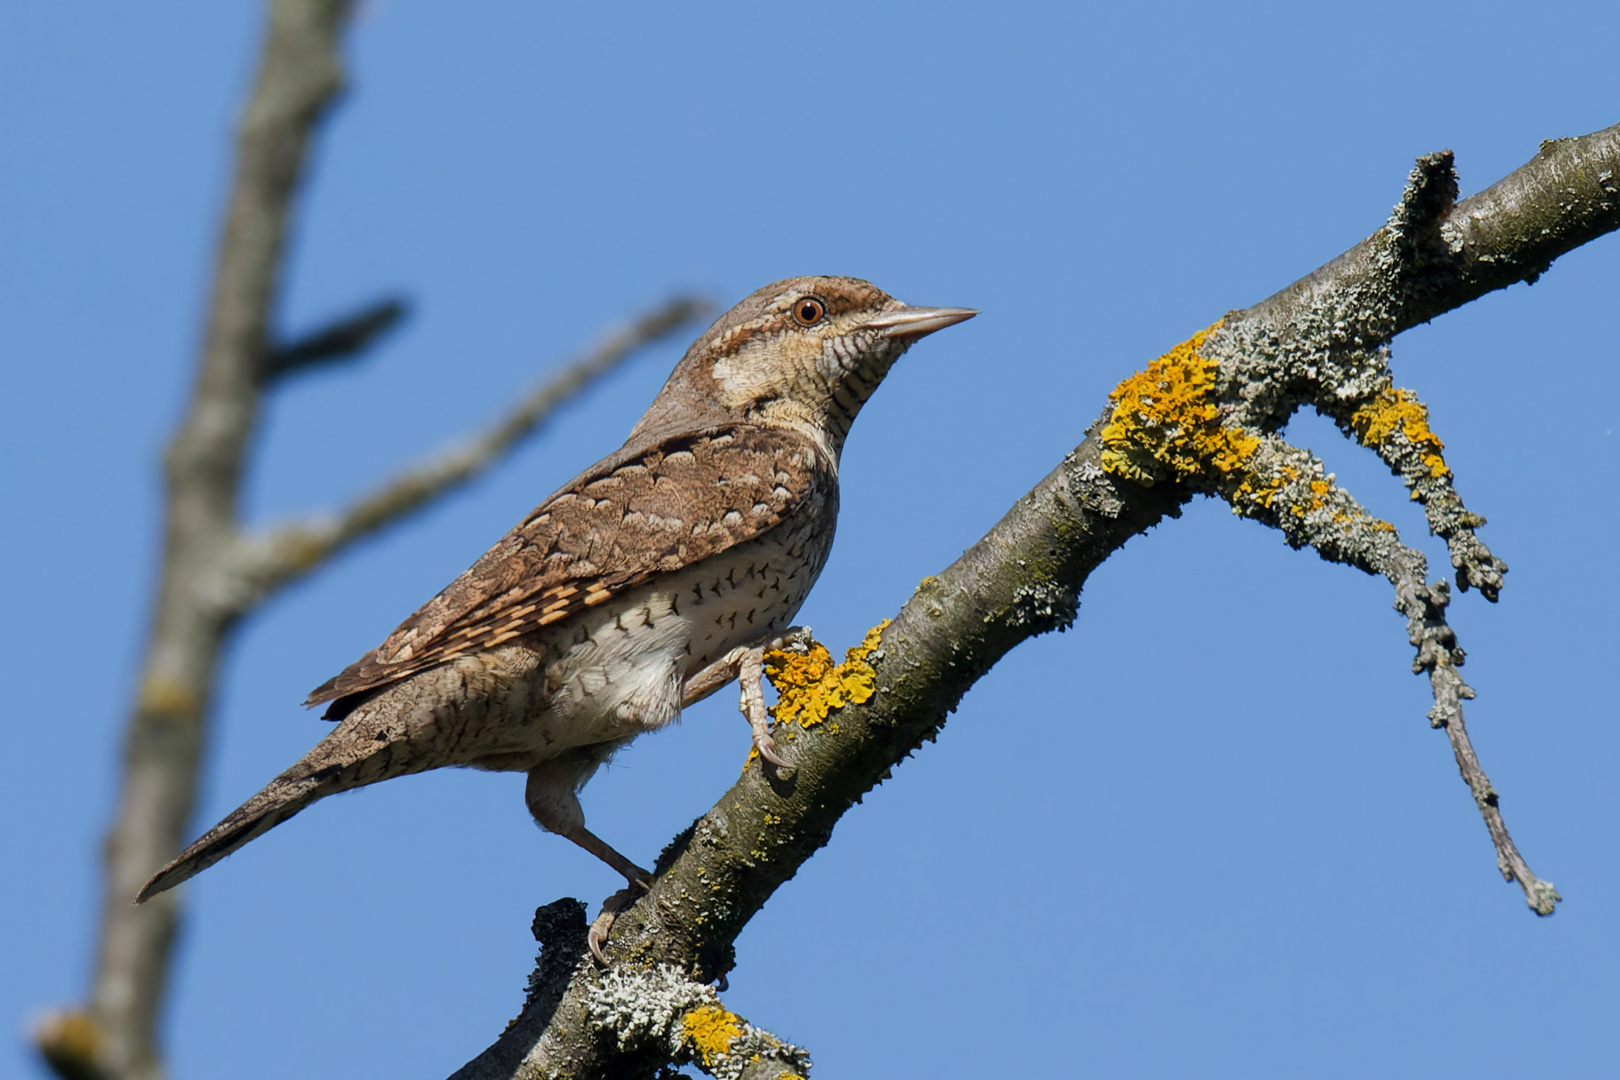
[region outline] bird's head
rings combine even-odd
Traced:
[[[795,427],[825,443],[836,458],[854,417],[901,354],[920,337],[978,314],[973,309],[912,307],[902,303],[866,281],[849,277],[818,276],[786,279],[757,290],[722,316],[692,345],[630,437],[653,436],[672,427],[741,420],[764,425]]]

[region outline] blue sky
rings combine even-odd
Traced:
[[[1134,4],[448,5],[370,0],[350,36],[353,90],[320,140],[277,321],[292,332],[386,290],[414,297],[416,316],[367,362],[290,383],[267,409],[246,504],[255,523],[333,505],[483,420],[610,322],[688,289],[731,303],[766,281],[806,272],[862,275],[909,302],[984,309],[909,353],[859,420],[847,448],[838,546],[801,618],[838,651],[969,545],[1076,442],[1119,379],[1230,309],[1260,300],[1380,226],[1415,155],[1452,147],[1468,194],[1527,161],[1540,141],[1620,122],[1613,63],[1620,11],[1613,3]],[[1460,596],[1452,613],[1470,657],[1470,729],[1529,864],[1567,897],[1555,918],[1538,921],[1496,873],[1488,840],[1428,708],[1385,583],[1286,548],[1278,535],[1206,502],[1133,542],[1092,576],[1074,629],[1024,645],[980,683],[942,732],[857,809],[741,937],[728,1005],[813,1050],[821,1075],[1386,1076],[1595,1075],[1614,1066],[1620,930],[1612,668],[1620,239],[1610,236],[1561,260],[1535,287],[1515,286],[1397,339],[1395,374],[1424,396],[1484,537],[1512,568],[1500,605]],[[0,497],[7,752],[0,759],[0,1018],[18,1033],[32,1011],[81,996],[89,969],[98,855],[156,556],[159,451],[186,395],[237,112],[257,49],[259,6],[65,2],[0,7]],[[323,802],[195,881],[166,1034],[175,1078],[445,1075],[490,1041],[521,1004],[533,907],[565,894],[596,901],[617,887],[612,872],[529,822],[518,776],[440,771]],[[300,697],[370,646],[559,483],[619,444],[686,341],[637,359],[491,476],[292,590],[246,627],[229,655],[198,829],[238,804],[325,732]],[[643,862],[725,790],[747,750],[746,728],[724,695],[622,755],[584,794],[592,828]],[[1446,560],[1397,482],[1314,415],[1288,429],[1442,569]],[[20,1034],[0,1048],[0,1076],[39,1076]]]

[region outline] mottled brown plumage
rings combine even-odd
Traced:
[[[661,574],[676,571],[769,531],[795,510],[818,484],[824,492],[836,493],[836,469],[795,433],[736,424],[660,440],[633,454],[617,454],[587,471],[535,510],[448,587],[399,626],[381,646],[311,693],[306,705],[334,701],[327,718],[341,719],[361,694],[467,653],[499,645],[598,605]]]
[[[619,746],[678,717],[681,707],[758,665],[763,646],[785,631],[825,562],[836,522],[838,458],[851,421],[893,363],[916,338],[975,314],[967,309],[908,308],[863,280],[821,276],[780,281],[745,298],[693,344],[620,451],[591,467],[541,504],[457,579],[399,626],[385,642],[309,695],[340,723],[322,742],[151,878],[138,899],[171,888],[325,795],[430,768],[457,765],[529,772],[526,800],[537,822],[593,852],[635,884],[648,875],[585,828],[576,792]],[[743,701],[763,758],[780,764],[756,694]]]

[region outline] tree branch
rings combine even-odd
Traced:
[[[157,1040],[181,903],[175,892],[135,908],[130,901],[149,872],[178,853],[193,807],[221,652],[239,619],[267,595],[361,537],[389,524],[486,468],[563,403],[639,346],[671,331],[704,308],[700,301],[678,300],[627,328],[531,396],[468,447],[405,475],[336,519],[266,538],[243,539],[237,517],[240,487],[265,388],[286,374],[361,351],[402,317],[404,304],[391,298],[352,314],[295,343],[277,348],[269,341],[269,316],[279,289],[286,236],[311,137],[345,82],[338,44],[351,11],[351,0],[271,0],[259,70],[239,127],[235,168],[220,243],[196,379],[187,413],[167,448],[165,536],[160,579],[134,705],[126,729],[121,797],[105,848],[105,878],[95,973],[87,1006],[52,1013],[36,1028],[35,1042],[48,1067],[70,1080],[160,1080],[165,1073]]]
[[[613,968],[667,966],[703,983],[732,967],[734,938],[770,896],[828,839],[837,820],[925,739],[932,739],[972,684],[1018,642],[1071,622],[1088,573],[1124,544],[1201,493],[1223,496],[1239,511],[1282,529],[1289,540],[1390,579],[1437,701],[1430,718],[1448,731],[1458,762],[1486,819],[1505,874],[1520,881],[1534,910],[1548,912],[1557,893],[1532,875],[1512,846],[1461,723],[1460,700],[1471,695],[1455,671],[1462,655],[1443,619],[1447,587],[1425,584],[1423,559],[1333,484],[1313,458],[1273,435],[1303,403],[1365,425],[1357,438],[1380,451],[1447,531],[1460,578],[1499,587],[1501,567],[1471,532],[1481,520],[1465,511],[1449,486],[1428,485],[1408,464],[1430,449],[1415,401],[1391,389],[1387,341],[1397,333],[1516,281],[1533,281],[1559,255],[1620,226],[1620,125],[1588,136],[1545,144],[1536,159],[1486,191],[1453,206],[1449,154],[1422,160],[1389,225],[1329,264],[1253,308],[1235,313],[1122,383],[1084,441],[951,567],[924,582],[892,622],[879,625],[832,673],[795,666],[792,657],[777,656],[778,718],[797,717],[791,738],[778,741],[798,769],[788,781],[754,766],[662,854],[648,895],[619,916],[606,950]],[[551,1047],[463,1076],[651,1075],[640,1059],[618,1055],[586,1004],[607,976],[581,967],[546,1014],[523,1014],[540,1028],[528,1045]]]
[[[179,912],[178,897],[135,908],[130,900],[145,875],[176,853],[192,810],[218,656],[230,623],[206,597],[207,583],[231,544],[245,453],[256,425],[269,308],[278,288],[284,240],[310,137],[344,83],[338,42],[349,12],[348,0],[274,0],[259,69],[238,133],[236,167],[222,234],[192,401],[166,455],[167,501],[161,576],[135,703],[126,731],[122,794],[105,848],[105,891],[95,972],[87,1010],[49,1018],[37,1033],[41,1052],[61,1075],[156,1079],[164,1075],[156,1034]]]
[[[521,441],[535,435],[558,410],[642,348],[662,340],[712,308],[708,300],[687,297],[674,300],[607,334],[595,345],[523,397],[512,409],[463,443],[412,465],[335,513],[253,534],[244,534],[236,541],[228,574],[219,591],[220,602],[236,617],[243,615],[287,585],[314,570],[351,545],[404,518],[483,473]]]
[[[144,877],[178,853],[193,808],[219,658],[233,627],[264,598],[366,535],[398,520],[488,468],[561,406],[640,347],[668,334],[708,307],[702,300],[677,299],[621,330],[542,387],[466,446],[407,472],[334,518],[244,539],[237,520],[238,495],[265,387],[290,372],[360,351],[404,315],[402,302],[387,299],[277,350],[268,343],[268,320],[279,285],[285,238],[309,140],[344,83],[338,43],[350,11],[350,0],[272,0],[258,76],[244,112],[198,372],[188,412],[168,448],[165,540],[160,582],[135,703],[126,734],[122,795],[105,849],[106,870],[96,969],[88,1006],[47,1015],[34,1034],[41,1056],[58,1075],[73,1080],[160,1080],[164,1073],[157,1037],[179,912],[180,895],[171,893],[136,908],[131,902]]]
[[[344,359],[353,359],[400,323],[409,312],[409,304],[400,297],[388,297],[331,321],[316,331],[268,350],[261,369],[261,381],[268,384],[296,373]]]
[[[809,1071],[807,1052],[751,1025],[721,1005],[715,990],[670,966],[622,968],[600,978],[588,951],[584,904],[567,898],[538,909],[531,928],[542,947],[521,1014],[489,1049],[455,1073],[451,1080],[479,1080],[516,1075],[535,1077],[566,1074],[584,1077],[608,1075],[610,1071],[653,1074],[661,1065],[689,1063],[722,1080],[780,1080]],[[555,1024],[560,1010],[567,1008],[574,1023]]]

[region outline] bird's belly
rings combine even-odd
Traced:
[[[627,742],[641,732],[661,727],[678,718],[683,681],[736,647],[789,627],[825,562],[831,538],[812,528],[783,528],[634,589],[548,631],[526,647],[539,651],[531,674],[512,687],[504,706],[506,743],[499,752],[482,754],[476,765],[499,770],[527,769],[572,748],[610,742]]]
[[[537,674],[544,680],[535,733],[552,753],[575,746],[630,739],[640,732],[663,726],[679,716],[682,682],[738,646],[789,626],[824,564],[828,545],[801,529],[781,535],[771,534],[659,579],[594,609],[560,641],[553,639],[550,659]]]

